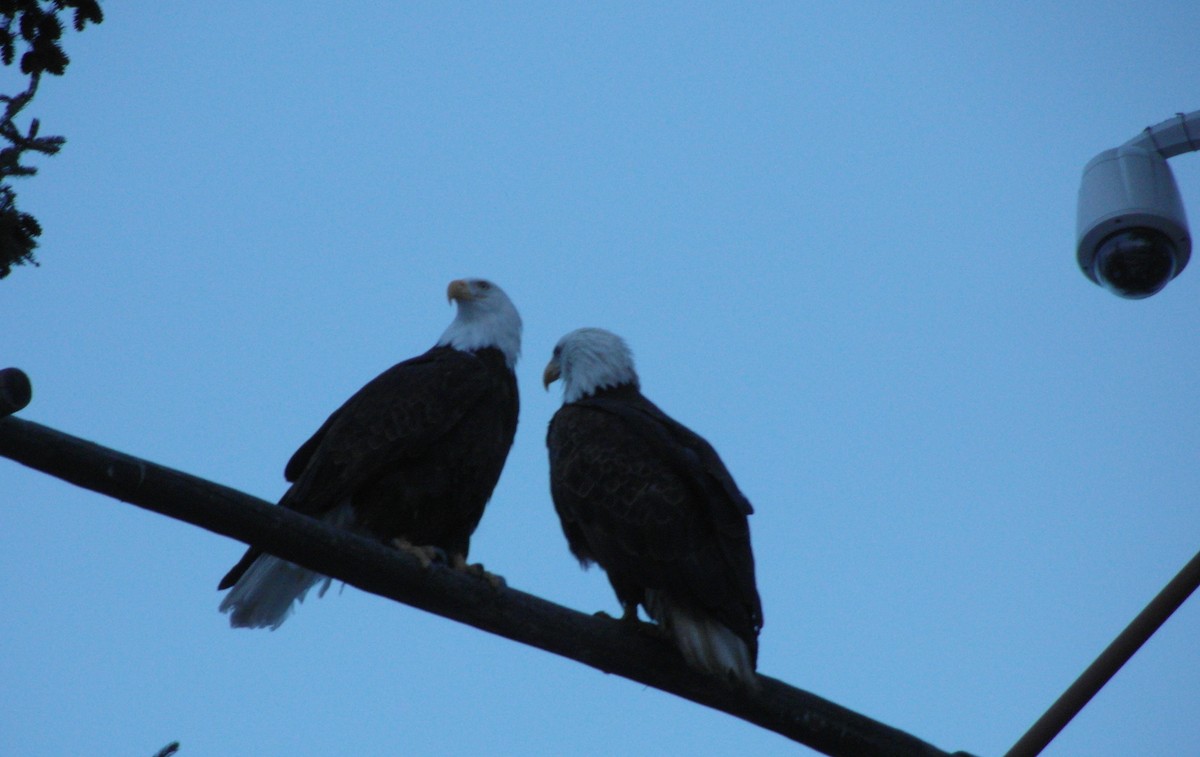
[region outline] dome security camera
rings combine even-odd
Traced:
[[[1077,260],[1087,278],[1124,298],[1137,299],[1148,297],[1158,292],[1185,267],[1190,257],[1191,242],[1181,198],[1172,173],[1164,157],[1155,151],[1129,144],[1104,151],[1091,160],[1085,168],[1079,194],[1077,225]]]

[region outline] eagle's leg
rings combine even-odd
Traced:
[[[635,629],[640,629],[645,625],[655,625],[651,623],[642,623],[642,619],[637,617],[637,602],[622,602],[620,614],[620,618],[614,618],[603,610],[593,613],[594,617],[599,618],[606,618],[612,620],[617,620]]]
[[[638,602],[622,603],[623,612],[620,618],[615,618],[604,610],[596,612],[593,616],[615,620],[638,632],[657,637],[663,635],[663,629],[655,623],[648,623],[641,620],[638,613]]]
[[[623,623],[635,626],[641,624],[638,614],[637,603],[622,603],[623,612],[619,620]],[[615,619],[607,612],[602,610],[594,613],[594,617],[609,619]]]
[[[468,564],[465,555],[456,552],[451,554],[450,563],[453,568],[474,576],[484,579],[495,589],[505,588],[507,586],[506,581],[502,576],[486,571],[482,563]]]
[[[416,558],[421,564],[422,568],[427,569],[435,562],[446,563],[446,556],[443,550],[433,545],[418,546],[401,537],[392,540],[392,545],[398,549]]]

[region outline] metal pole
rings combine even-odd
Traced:
[[[1200,552],[1166,586],[1007,753],[1004,757],[1036,757],[1161,626],[1200,584]]]
[[[0,370],[0,419],[19,411],[29,404],[32,394],[30,381],[24,372],[16,368],[5,368]]]

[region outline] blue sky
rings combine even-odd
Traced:
[[[29,373],[36,395],[23,417],[274,500],[287,458],[343,399],[388,365],[429,348],[453,315],[443,296],[449,279],[485,275],[504,286],[525,318],[521,426],[471,554],[517,587],[584,611],[618,609],[601,572],[581,572],[568,552],[549,499],[543,432],[560,399],[538,381],[555,340],[580,325],[605,326],[631,342],[648,396],[714,443],[756,508],[752,529],[765,616],[759,669],[950,750],[1002,754],[1200,547],[1200,399],[1197,395],[1199,272],[1191,269],[1150,301],[1122,302],[1084,280],[1073,260],[1075,194],[1085,161],[1177,112],[1197,109],[1196,3],[755,4],[593,4],[290,3],[184,4],[106,3],[104,24],[67,39],[68,76],[46,81],[30,112],[69,143],[18,188],[20,206],[44,223],[39,269],[21,268],[0,284],[0,363]],[[148,755],[175,739],[185,755],[350,754],[796,754],[786,739],[657,691],[350,589],[306,603],[277,633],[230,630],[214,586],[243,546],[0,460],[3,654],[0,658],[0,754]],[[1045,753],[1052,756],[1184,753],[1200,739],[1200,602],[1193,597]],[[1200,170],[1193,155],[1172,160],[1186,207],[1200,214]]]

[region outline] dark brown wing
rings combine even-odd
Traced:
[[[498,478],[515,430],[517,402],[514,380],[498,355],[469,353],[437,346],[426,353],[393,366],[360,389],[326,420],[319,430],[298,449],[285,468],[285,477],[294,483],[278,504],[318,518],[349,499],[368,508],[387,507],[387,512],[358,512],[360,518],[385,521],[393,528],[407,519],[429,520],[428,513],[405,513],[403,509],[422,505],[444,521],[435,528],[459,551],[466,552],[466,543]],[[492,408],[487,422],[478,423],[480,439],[471,439],[473,429],[461,429],[463,418],[499,395],[505,398],[506,408]],[[445,480],[465,470],[475,472],[478,479],[458,487],[465,502],[423,502],[430,499],[445,500]],[[220,582],[219,589],[233,585],[262,552],[252,547]],[[427,481],[433,497],[419,495]],[[438,455],[459,457],[439,462]],[[481,455],[479,443],[488,448]]]
[[[573,553],[583,561],[593,560],[604,567],[623,601],[633,601],[638,587],[666,591],[677,601],[709,613],[745,640],[753,651],[762,621],[747,520],[750,507],[712,446],[631,389],[566,404],[553,418],[546,442],[550,451],[552,496]]]
[[[489,378],[476,355],[442,347],[395,365],[368,383],[329,417],[318,432],[301,446],[285,468],[285,476],[295,482],[279,504],[312,515],[324,514],[358,489],[368,487],[375,479],[410,460],[420,458],[455,426],[489,388]]]

